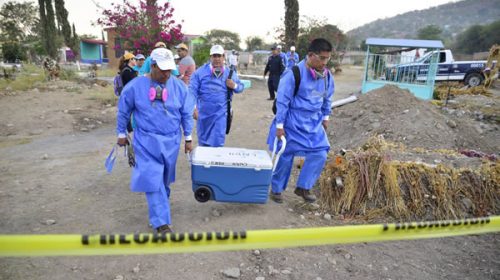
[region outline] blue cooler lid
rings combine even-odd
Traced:
[[[216,148],[212,147],[199,147],[201,146],[195,148],[192,158],[192,165],[213,166],[217,166],[241,168],[266,169],[272,169],[272,162],[270,156],[265,150],[254,150],[241,148],[219,147]]]

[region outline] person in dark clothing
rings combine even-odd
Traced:
[[[137,77],[138,72],[132,68],[137,65],[136,64],[135,56],[131,53],[126,53],[120,58],[119,65],[119,69],[122,80],[123,86],[124,86],[134,78]]]
[[[119,65],[119,70],[123,85],[123,87],[130,82],[130,81],[138,76],[138,72],[132,68],[137,65],[136,64],[135,56],[131,53],[126,53],[120,58]],[[131,120],[127,125],[127,130],[129,133],[133,131],[132,122]]]
[[[284,64],[278,49],[275,45],[272,49],[272,54],[269,58],[265,68],[264,75],[264,80],[269,71],[268,88],[270,96],[268,100],[275,100],[275,92],[277,91],[281,74],[283,73],[286,68],[285,64]]]

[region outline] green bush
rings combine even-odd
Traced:
[[[14,62],[17,60],[15,59],[22,60],[20,61],[26,60],[26,49],[19,44],[14,42],[12,43],[3,43],[2,46],[2,51],[4,60],[10,62]]]
[[[65,69],[61,69],[59,74],[59,78],[62,80],[66,80],[71,81],[78,80],[78,76],[76,72],[73,70]]]
[[[194,50],[193,59],[194,59],[197,66],[198,67],[208,62],[210,58],[210,46],[205,44],[206,45],[202,45],[196,46],[196,48]]]

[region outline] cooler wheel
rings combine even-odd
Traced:
[[[203,186],[196,189],[196,191],[194,193],[195,198],[198,202],[202,202],[203,203],[208,201],[211,197],[211,190],[207,187]]]

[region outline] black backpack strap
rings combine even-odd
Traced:
[[[227,89],[227,110],[226,129],[226,134],[229,134],[231,126],[232,120],[232,113],[231,102],[233,90],[228,88]],[[235,70],[231,69],[228,76],[228,80],[231,79],[234,71]]]
[[[296,65],[292,67],[293,74],[294,76],[295,83],[294,94],[294,98],[297,95],[299,88],[301,80],[300,71],[299,67]]]
[[[231,95],[233,91],[234,90],[232,90],[228,88],[227,91],[227,99],[230,100],[231,100]],[[235,70],[231,69],[228,76],[228,80],[231,79],[234,71]]]
[[[130,67],[126,66],[119,72],[121,74],[125,72],[126,71],[132,71],[132,69]]]
[[[297,95],[299,88],[301,80],[300,71],[299,67],[296,65],[292,67],[292,71],[294,76],[295,84],[294,92],[293,97],[294,97]],[[276,116],[277,109],[277,105],[276,104],[277,98],[275,98],[273,102],[272,111]]]

